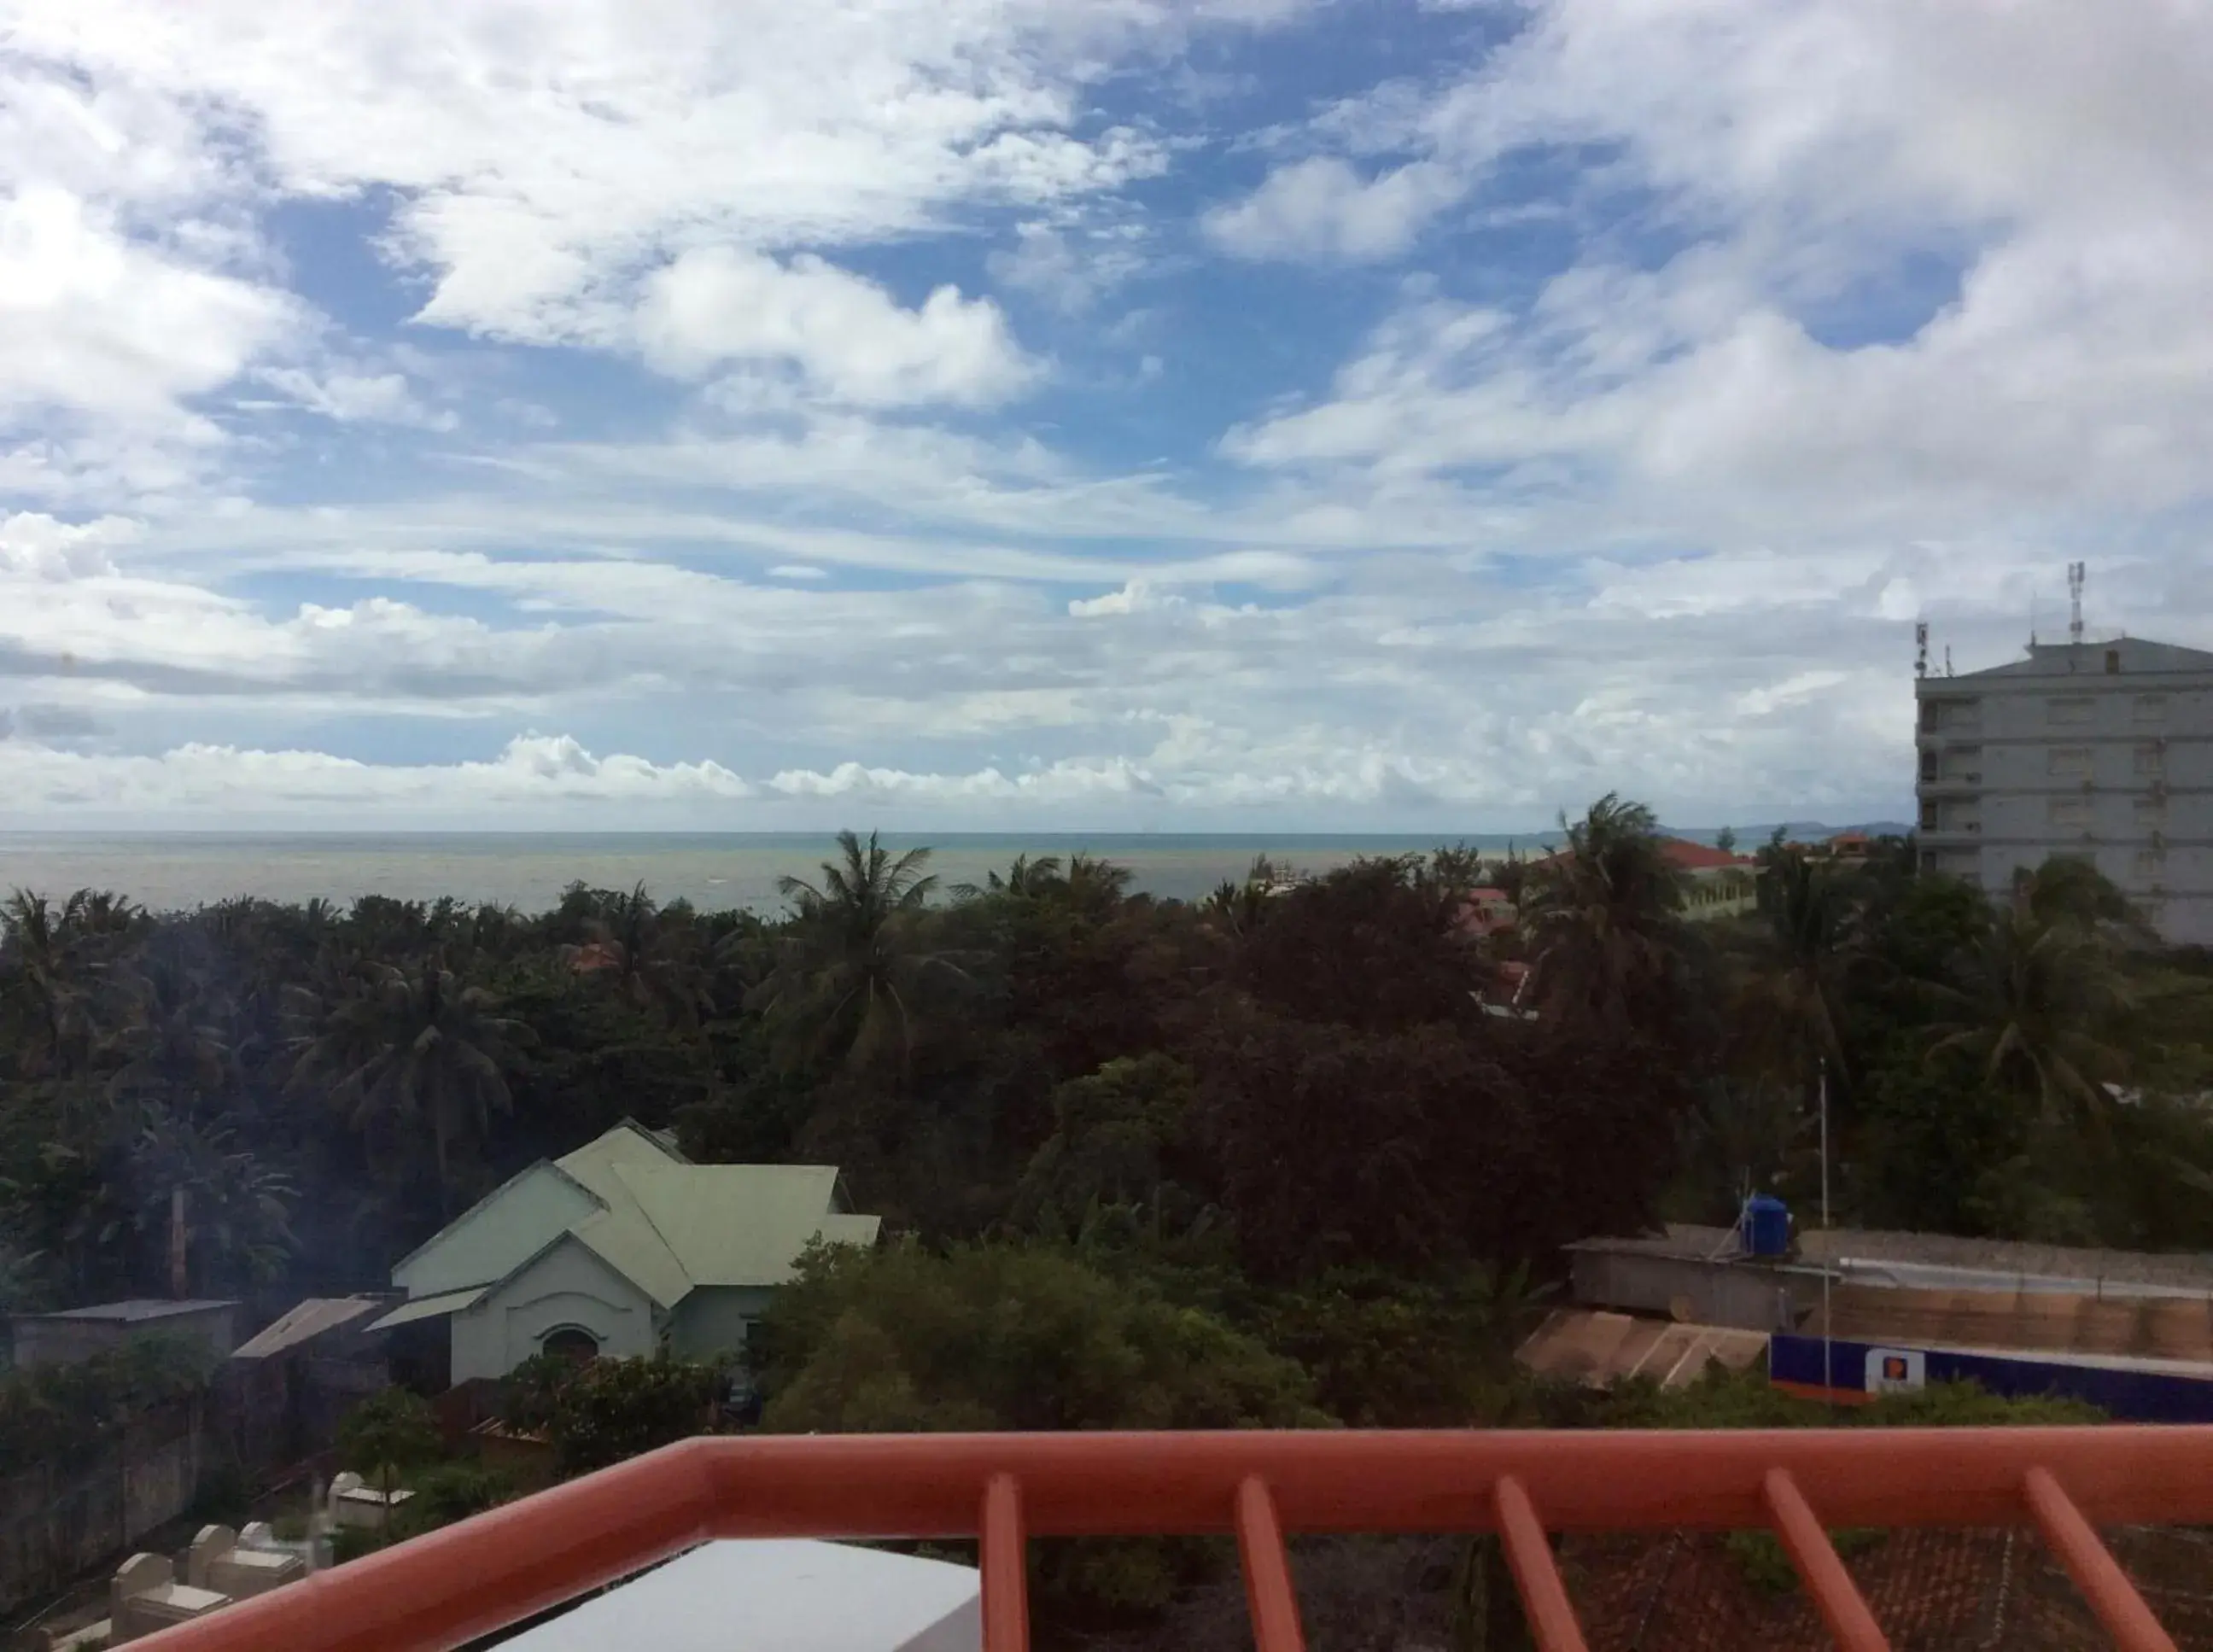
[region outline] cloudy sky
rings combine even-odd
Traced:
[[[0,0],[0,824],[1474,830],[1520,830],[1619,788],[1682,823],[1900,816],[1910,794],[1911,622],[1923,614],[1966,669],[2063,623],[2064,563],[2089,562],[2091,624],[2213,646],[2213,8],[2181,0]]]

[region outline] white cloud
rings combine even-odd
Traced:
[[[649,280],[637,321],[640,343],[649,362],[665,372],[699,377],[728,363],[796,368],[812,389],[832,400],[872,408],[938,402],[972,405],[995,403],[1017,392],[1033,375],[997,306],[988,300],[966,300],[952,286],[938,287],[916,309],[903,308],[884,288],[808,254],[784,262],[724,247],[689,253]]]
[[[785,580],[814,582],[828,578],[826,571],[822,569],[805,564],[785,564],[774,565],[765,570],[769,576]]]
[[[430,409],[418,399],[406,375],[401,373],[332,369],[319,375],[300,367],[266,369],[258,375],[262,381],[302,408],[341,424],[361,422],[413,425],[448,432],[456,428],[460,421],[451,411]]]
[[[157,0],[23,0],[11,24],[11,47],[46,85],[88,77],[104,97],[190,116],[180,168],[204,168],[250,130],[269,177],[287,193],[337,198],[378,186],[397,191],[393,249],[432,276],[424,320],[540,342],[603,336],[625,281],[668,251],[717,241],[778,249],[879,239],[922,229],[959,204],[999,202],[1043,206],[1158,171],[1164,160],[1155,142],[1125,126],[1076,132],[1081,88],[1125,52],[1165,47],[1189,28],[1246,21],[1235,8],[1188,10],[1148,0],[962,0],[925,5],[748,3],[639,9],[619,0],[556,0],[530,7],[425,0],[346,0],[273,13],[252,0],[216,0],[180,11]]]
[[[1019,225],[1015,247],[993,252],[986,264],[991,277],[1002,285],[1027,292],[1070,316],[1088,311],[1104,293],[1130,279],[1145,266],[1139,247],[1144,231],[1139,223],[1118,224],[1106,229],[1060,228],[1040,221]]]
[[[1369,260],[1398,257],[1410,248],[1424,227],[1462,192],[1465,186],[1448,168],[1427,161],[1410,163],[1370,179],[1364,178],[1343,159],[1323,155],[1277,168],[1250,197],[1208,211],[1203,223],[1214,243],[1241,257],[1253,259],[1320,257]]]
[[[299,322],[300,307],[281,292],[177,261],[127,239],[107,217],[65,190],[35,186],[0,199],[0,418],[30,409],[53,409],[172,426],[188,421],[183,399],[224,384],[256,357],[284,338]]]
[[[21,738],[0,741],[0,779],[13,808],[27,816],[60,809],[164,819],[325,814],[338,808],[374,817],[471,814],[542,806],[664,806],[735,802],[751,796],[751,787],[715,762],[657,764],[628,754],[596,757],[570,736],[516,736],[492,759],[444,765],[391,765],[368,764],[310,750],[262,750],[193,742],[151,756],[95,755],[64,751]]]
[[[2204,501],[2203,454],[2213,439],[2213,34],[2184,8],[2150,4],[2088,12],[2059,0],[1998,10],[1845,0],[1779,9],[1752,1],[1656,8],[1611,0],[1558,0],[1459,85],[1425,102],[1393,86],[1347,129],[1418,153],[1475,186],[1506,155],[1552,145],[1609,153],[1608,187],[1643,187],[1680,252],[1639,264],[1633,237],[1597,237],[1524,314],[1415,295],[1340,371],[1330,398],[1231,433],[1225,452],[1262,466],[1356,466],[1376,477],[1457,472],[1537,509],[1555,542],[1621,533],[1728,545],[2012,532],[2110,544],[2112,521]],[[1948,261],[1961,270],[1956,299],[1924,285]],[[1924,291],[1899,290],[1916,267]]]
[[[56,582],[86,578],[114,572],[108,547],[131,543],[140,536],[143,525],[127,518],[108,517],[80,524],[68,524],[44,513],[19,513],[0,519],[0,575]]]

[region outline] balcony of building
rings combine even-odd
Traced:
[[[2173,1652],[2175,1643],[2098,1533],[2100,1526],[2213,1523],[2213,1427],[2107,1426],[1958,1429],[1798,1429],[1715,1432],[1517,1431],[705,1437],[663,1449],[147,1638],[149,1652],[377,1652],[460,1646],[713,1539],[791,1537],[978,1540],[985,1652],[1022,1652],[1028,1643],[1026,1545],[1030,1538],[1221,1534],[1237,1540],[1257,1652],[1298,1652],[1305,1644],[1284,1539],[1292,1533],[1496,1533],[1541,1652],[1580,1652],[1588,1643],[1552,1545],[1559,1533],[1763,1529],[1775,1533],[1837,1646],[1873,1652],[1892,1643],[1827,1534],[1841,1527],[2021,1527],[2038,1533],[2121,1652]]]

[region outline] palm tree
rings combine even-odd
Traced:
[[[1682,929],[1683,879],[1667,859],[1650,809],[1610,793],[1593,804],[1582,821],[1560,820],[1568,844],[1560,853],[1530,867],[1520,907],[1532,948],[1531,1000],[1541,1015],[1556,1020],[1588,1016],[1612,1025],[1632,1024],[1656,991],[1673,983],[1680,972],[1684,947]]]
[[[1849,1081],[1844,1036],[1845,973],[1859,952],[1859,912],[1845,880],[1799,852],[1783,850],[1773,856],[1761,872],[1765,929],[1754,963],[1740,991],[1738,1021],[1756,1062],[1810,1101],[1823,1064],[1844,1083]]]
[[[562,946],[558,956],[573,971],[602,977],[619,996],[643,1008],[659,1006],[671,1024],[693,1027],[711,1002],[690,906],[680,901],[664,908],[655,905],[642,881],[628,893],[597,898],[596,909],[583,920],[584,943]]]
[[[296,1092],[320,1082],[364,1135],[427,1120],[431,1135],[442,1204],[450,1212],[452,1155],[458,1143],[489,1131],[491,1113],[512,1106],[506,1075],[521,1065],[520,1047],[533,1040],[527,1027],[497,1014],[497,1002],[482,988],[467,984],[436,959],[414,970],[373,961],[363,965],[353,989],[326,1007],[308,996],[294,999],[296,1058],[290,1088]]]
[[[833,1058],[848,1072],[868,1068],[896,1049],[902,1066],[911,1052],[915,1013],[920,996],[934,983],[965,983],[968,978],[951,954],[933,948],[926,922],[928,902],[938,882],[924,871],[930,850],[918,848],[894,856],[872,832],[865,846],[850,830],[838,834],[843,863],[823,863],[820,885],[787,875],[777,885],[796,911],[768,974],[747,994],[747,1006],[762,1013],[794,1065]]]
[[[2108,1040],[2112,1024],[2131,1008],[2131,994],[2106,942],[2072,924],[2045,924],[2022,910],[1996,910],[1978,943],[1956,962],[1954,980],[1927,984],[1949,1015],[1931,1027],[1930,1059],[1960,1052],[1980,1062],[1987,1078],[2034,1098],[2048,1124],[2069,1116],[2102,1131],[2110,1103],[2105,1086],[2123,1077],[2128,1064],[2125,1052]]]
[[[45,897],[18,888],[0,910],[0,961],[6,968],[0,978],[0,997],[12,1003],[30,1027],[38,1070],[60,1073],[88,1059],[94,1024],[94,1004],[103,967],[117,941],[137,928],[144,915],[120,896],[80,888],[69,896],[57,913]]]
[[[1039,899],[1065,886],[1058,857],[1044,855],[1033,861],[1026,853],[1018,855],[1003,878],[997,872],[987,872],[985,883],[980,886],[971,882],[954,886],[952,892],[960,900],[975,900],[1001,896],[1021,899]]]

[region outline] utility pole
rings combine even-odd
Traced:
[[[1824,1387],[1831,1395],[1830,1402],[1833,1407],[1832,1333],[1830,1289],[1833,1259],[1832,1241],[1829,1236],[1831,1223],[1829,1157],[1829,1115],[1825,1056],[1817,1057],[1817,1068],[1820,1134],[1821,1225],[1825,1237],[1821,1271],[1822,1310],[1824,1351]]]
[[[170,1289],[173,1298],[180,1300],[188,1296],[187,1232],[186,1219],[186,1193],[181,1186],[173,1190],[170,1204],[169,1247]]]

